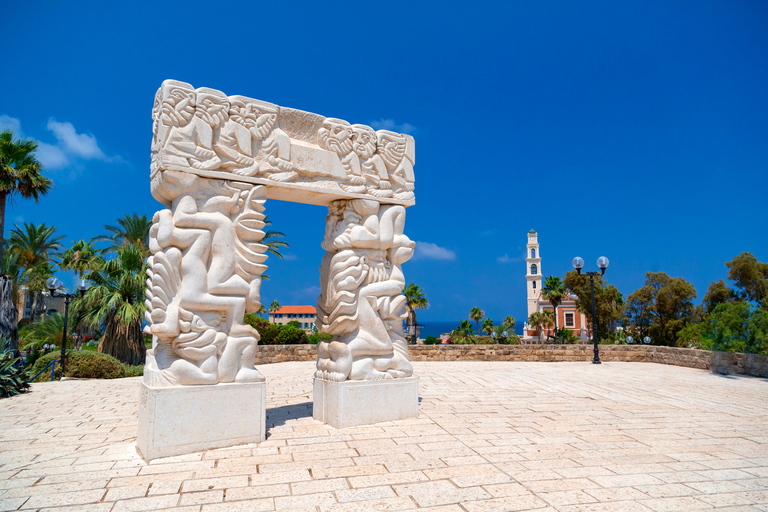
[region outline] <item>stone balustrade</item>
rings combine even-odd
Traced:
[[[768,355],[732,353],[660,346],[630,345],[600,345],[600,359],[604,362],[620,361],[625,362],[649,362],[710,370],[722,373],[741,374],[768,378]],[[566,362],[591,361],[593,356],[593,345],[417,345],[409,347],[411,361],[497,361]],[[259,345],[256,356],[256,364],[266,364],[293,361],[314,361],[316,357],[315,345]]]

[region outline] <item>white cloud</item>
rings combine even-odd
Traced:
[[[20,122],[18,119],[5,115],[0,115],[0,132],[5,131],[12,131],[14,134],[14,138],[22,137],[20,126]]]
[[[370,123],[370,126],[376,130],[387,130],[401,133],[412,134],[416,131],[416,127],[408,123],[398,124],[392,119],[383,119],[383,118],[378,121],[374,121]]]
[[[290,253],[286,253],[283,255],[283,259],[289,261],[295,261],[299,259],[299,258],[296,254]]]
[[[511,257],[506,253],[502,256],[500,256],[496,258],[497,262],[505,264],[507,263],[511,263],[520,262],[525,260],[525,256],[524,254],[520,256],[516,257]]]
[[[413,259],[451,260],[451,261],[456,259],[456,253],[448,249],[439,246],[433,243],[425,242],[418,242],[417,240]]]
[[[57,170],[69,167],[83,160],[100,160],[114,163],[123,162],[119,156],[110,157],[105,154],[99,146],[95,136],[84,133],[78,133],[72,123],[66,122],[60,122],[50,118],[47,124],[47,129],[52,132],[56,140],[55,144],[38,141],[39,146],[36,155],[38,159],[47,170]],[[24,137],[19,119],[6,115],[0,115],[0,131],[7,130],[13,130],[14,136],[20,138]]]
[[[52,170],[65,168],[69,164],[70,160],[63,150],[59,146],[51,145],[46,143],[40,142],[36,154],[37,159],[42,163],[44,168]]]
[[[68,122],[58,122],[52,118],[48,120],[47,129],[52,131],[62,147],[67,153],[87,160],[96,159],[107,160],[106,156],[98,146],[96,139],[93,135],[83,134],[78,134],[72,124]]]

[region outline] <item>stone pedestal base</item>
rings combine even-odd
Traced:
[[[414,377],[376,381],[355,381],[333,382],[315,378],[313,388],[313,418],[337,428],[342,428],[417,417],[419,412],[418,401],[418,379]]]
[[[142,383],[140,390],[137,448],[140,455],[147,460],[242,444],[265,441],[266,382],[234,383],[211,385],[165,387],[151,387]]]

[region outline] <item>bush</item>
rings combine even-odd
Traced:
[[[128,365],[123,365],[124,373],[123,377],[136,377],[143,376],[144,365],[138,365],[134,366]]]
[[[244,319],[247,324],[255,328],[260,333],[260,344],[264,345],[287,344],[306,344],[310,343],[306,332],[302,329],[290,324],[286,325],[273,324],[262,318],[253,314],[247,314]]]
[[[21,358],[15,356],[9,351],[3,351],[0,355],[0,398],[4,398],[16,395],[26,391],[29,387],[27,381],[28,377],[21,364]]]
[[[427,336],[424,341],[424,344],[428,345],[437,344],[441,343],[441,340],[439,338],[432,336]]]
[[[333,335],[327,333],[319,332],[315,332],[308,336],[307,337],[309,344],[317,344],[322,341],[330,341],[333,339]]]
[[[65,376],[69,377],[84,378],[111,379],[123,377],[125,373],[124,366],[116,359],[108,355],[97,352],[68,350],[66,354],[67,370]],[[35,363],[31,371],[31,375],[35,375],[51,362],[60,356],[60,352],[54,351],[39,358]],[[34,382],[42,382],[50,380],[49,372],[45,372],[36,378]],[[60,363],[56,363],[54,377],[57,380],[61,378],[61,368]]]

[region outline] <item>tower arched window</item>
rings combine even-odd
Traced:
[[[534,281],[532,283],[534,291],[536,288],[536,281]]]
[[[532,275],[536,275],[537,273],[537,265],[533,264],[532,264],[530,268],[530,271]]]
[[[531,258],[536,258],[536,250],[537,249],[533,248],[531,250]]]

